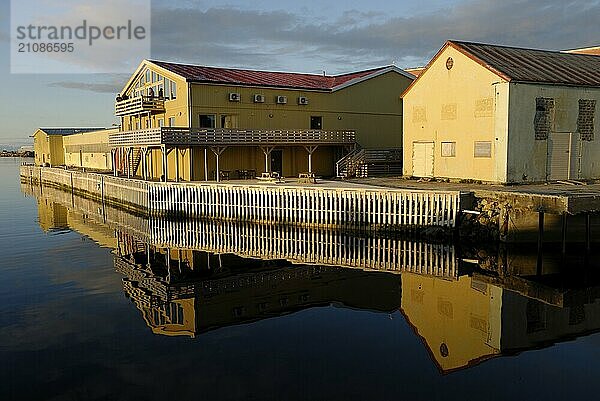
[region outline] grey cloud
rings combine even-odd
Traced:
[[[387,17],[378,13],[362,13],[350,10],[344,12],[333,22],[315,23],[311,19],[285,11],[264,12],[226,8],[215,8],[206,10],[190,9],[156,9],[153,14],[153,57],[209,64],[276,69],[280,68],[291,69],[301,61],[316,68],[326,68],[333,72],[390,63],[394,60],[403,67],[427,61],[447,39],[455,39],[554,49],[570,48],[598,44],[597,22],[600,17],[600,3],[578,0],[569,2],[536,0],[529,1],[517,0],[469,0],[448,8],[407,17]]]
[[[64,81],[52,82],[47,85],[50,87],[54,87],[87,91],[98,93],[112,93],[114,94],[120,91],[129,76],[127,75],[116,75],[108,81],[103,82],[75,81]]]

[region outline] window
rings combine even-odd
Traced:
[[[146,70],[145,78],[145,82],[149,83],[150,81],[151,83],[151,72],[150,70]]]
[[[171,82],[169,79],[165,79],[164,81],[165,89],[164,94],[167,99],[169,99],[171,95]]]
[[[535,140],[547,140],[552,127],[554,118],[554,113],[555,103],[553,98],[540,98],[536,98],[536,106],[534,120],[534,124]]]
[[[171,81],[171,99],[176,99],[177,90],[177,86],[175,82]]]
[[[474,144],[474,157],[479,158],[491,158],[491,142],[489,141],[476,141]]]
[[[310,119],[310,129],[313,130],[318,130],[322,129],[322,116],[311,116]]]
[[[455,154],[456,148],[456,142],[442,142],[441,145],[441,156],[444,157],[454,157],[457,155]]]
[[[215,115],[200,115],[199,118],[200,128],[215,128],[215,122],[216,118]]]
[[[159,127],[163,127],[164,125],[164,119],[158,119],[158,125]]]
[[[596,108],[596,100],[584,99],[579,99],[579,107],[577,123],[577,128],[582,140],[587,141],[594,141],[594,116]]]
[[[175,125],[175,117],[170,117],[169,120],[169,127],[174,127]]]

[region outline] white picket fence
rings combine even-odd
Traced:
[[[167,216],[182,215],[209,219],[280,223],[330,227],[367,226],[412,227],[440,226],[445,227],[455,227],[460,205],[460,191],[418,191],[387,189],[371,189],[349,188],[345,189],[279,186],[220,184],[187,184],[153,183],[149,188],[150,215]]]
[[[393,230],[404,228],[438,226],[451,228],[456,226],[460,205],[461,193],[457,191],[424,191],[381,188],[331,188],[272,185],[247,185],[216,183],[161,183],[114,177],[105,174],[89,173],[46,167],[22,166],[21,171],[22,180],[38,181],[68,188],[77,193],[81,193],[120,206],[146,212],[152,216],[175,218],[183,217],[216,220],[339,228],[367,228],[382,227]]]

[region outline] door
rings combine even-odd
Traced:
[[[278,172],[281,177],[282,175],[282,150],[272,150],[271,153],[271,171],[274,172]]]
[[[229,129],[238,128],[238,116],[236,115],[221,115],[221,128]]]
[[[551,133],[548,142],[548,152],[547,156],[548,176],[548,180],[566,180],[578,178],[579,156],[577,136],[570,133]]]
[[[413,176],[418,177],[433,177],[434,157],[434,142],[413,142]]]

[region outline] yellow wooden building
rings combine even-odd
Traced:
[[[34,142],[35,164],[42,166],[60,166],[65,164],[64,138],[71,135],[84,133],[94,131],[102,130],[104,128],[39,128],[33,133]]]
[[[448,41],[430,62],[420,75],[402,95],[406,112],[404,116],[403,173],[408,176],[479,180],[488,182],[505,183],[539,182],[551,180],[586,179],[600,178],[600,140],[597,136],[600,122],[600,108],[595,106],[600,99],[600,56],[528,49],[464,42]]]
[[[98,171],[109,171],[113,170],[111,150],[108,143],[110,134],[119,132],[119,127],[85,132],[80,132],[68,135],[63,137],[64,161],[64,165]]]
[[[400,149],[402,145],[402,101],[398,95],[412,82],[414,76],[394,66],[390,66],[336,76],[229,69],[144,60],[130,78],[116,99],[116,114],[121,120],[122,132],[110,136],[116,172],[153,179],[186,180],[201,180],[261,173],[274,170],[285,176],[294,176],[301,172],[311,172],[327,176],[335,175],[335,162],[355,147],[369,148]]]

